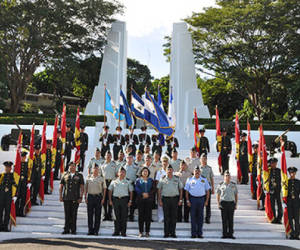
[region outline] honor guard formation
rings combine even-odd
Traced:
[[[212,168],[206,163],[210,153],[209,142],[203,129],[199,130],[196,145],[190,149],[190,157],[184,160],[178,158],[179,141],[173,135],[165,139],[162,134],[147,135],[147,126],[142,127],[140,135],[135,134],[134,128],[130,128],[128,134],[122,135],[122,129],[119,125],[111,135],[109,126],[105,125],[99,139],[99,146],[94,149],[94,156],[87,162],[87,176],[83,176],[86,163],[85,154],[88,149],[88,137],[84,126],[76,127],[74,135],[71,124],[67,124],[66,131],[56,128],[54,139],[32,145],[29,151],[20,151],[20,163],[16,162],[14,172],[12,169],[14,164],[10,161],[4,161],[4,171],[0,176],[0,231],[8,232],[11,212],[11,205],[14,198],[16,216],[25,217],[31,206],[42,205],[43,195],[51,195],[53,188],[53,180],[59,180],[59,199],[63,204],[65,215],[65,225],[62,234],[76,234],[76,227],[78,208],[81,202],[87,203],[87,235],[99,235],[101,220],[114,221],[114,236],[126,236],[127,221],[138,221],[139,237],[151,237],[152,210],[157,208],[158,222],[164,222],[164,237],[176,238],[176,222],[191,222],[191,238],[203,238],[203,223],[211,223],[211,196],[215,193],[222,220],[222,238],[234,239],[234,213],[238,206],[238,184],[247,184],[250,180],[252,198],[257,201],[257,209],[268,211],[270,222],[279,224],[283,223],[284,212],[286,208],[290,239],[299,239],[300,181],[296,178],[297,168],[289,166],[285,171],[277,167],[278,158],[269,157],[266,167],[262,161],[263,149],[257,143],[249,144],[246,133],[241,134],[239,149],[239,161],[241,173],[241,183],[233,183],[229,169],[229,157],[232,151],[232,145],[225,128],[221,130],[220,144],[217,144],[219,155],[220,172],[224,179],[221,183],[215,183]],[[75,161],[71,160],[72,152],[80,144],[80,153],[76,152]],[[249,159],[249,147],[253,158]],[[137,208],[138,219],[134,217]],[[281,190],[286,186],[286,194]],[[282,177],[287,179],[284,183]],[[286,178],[289,172],[290,178]],[[18,173],[17,182],[15,177]]]

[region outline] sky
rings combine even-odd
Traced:
[[[153,77],[158,78],[168,75],[170,70],[170,65],[166,62],[166,58],[163,54],[163,49],[162,45],[166,42],[164,38],[167,35],[171,36],[173,23],[182,21],[186,17],[191,16],[193,12],[202,12],[204,7],[214,6],[216,0],[119,0],[125,7],[123,16],[118,16],[117,19],[126,22],[128,37],[128,57],[138,60],[139,62],[148,66]]]

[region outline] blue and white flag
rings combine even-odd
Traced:
[[[160,107],[158,104],[150,94],[146,90],[145,94],[144,103],[144,113],[145,121],[146,121],[152,125],[157,131],[168,136],[171,136],[174,132],[173,128],[170,128],[169,126],[167,117],[165,113]]]
[[[171,127],[175,128],[176,126],[176,118],[175,109],[175,105],[172,92],[172,86],[170,89],[169,99],[168,110],[168,118],[170,127]]]
[[[132,92],[131,99],[131,110],[136,118],[143,120],[144,120],[144,102],[142,98],[132,89],[131,94]]]
[[[158,86],[158,97],[157,102],[159,106],[160,106],[163,111],[164,111],[164,109],[162,101],[161,94]]]
[[[105,89],[105,110],[110,113],[115,117],[115,119],[119,120],[120,119],[120,121],[124,120],[124,116],[120,114],[120,118],[119,116],[119,110],[115,105],[107,89]]]
[[[125,119],[128,126],[131,127],[133,124],[133,120],[131,115],[131,111],[130,110],[129,105],[125,96],[122,90],[120,90],[120,113],[124,115],[125,115]]]

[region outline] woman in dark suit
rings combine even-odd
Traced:
[[[144,235],[144,224],[145,226],[145,233],[146,231],[145,237],[149,237],[150,228],[152,216],[152,205],[153,203],[155,186],[153,178],[149,178],[150,172],[150,171],[147,167],[143,167],[141,171],[141,177],[136,180],[135,185],[135,190],[137,194],[138,217],[139,227],[139,237],[143,237]]]

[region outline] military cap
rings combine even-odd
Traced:
[[[51,139],[47,139],[49,140],[46,140],[47,145],[48,144],[52,144],[52,140]]]
[[[289,173],[296,172],[297,172],[298,169],[296,167],[292,166],[287,169]]]
[[[85,129],[85,125],[80,125],[80,129]]]
[[[35,144],[34,146],[34,150],[35,148],[36,150],[40,149],[40,145],[39,144]]]
[[[270,159],[271,161],[271,163],[275,163],[276,162],[277,164],[278,160],[278,159],[274,157]]]
[[[75,165],[76,165],[74,161],[70,161],[68,165],[68,166]]]
[[[193,147],[189,150],[192,152],[196,152],[196,147]]]
[[[141,150],[136,150],[136,154],[143,154]]]
[[[10,161],[6,161],[2,164],[6,167],[12,167],[13,164],[14,163]]]
[[[21,153],[21,157],[23,157],[27,155],[28,153],[26,151],[22,151]]]
[[[200,133],[205,132],[205,129],[203,128],[199,130]]]
[[[71,128],[71,124],[69,123],[67,123],[66,127]]]
[[[254,148],[258,148],[258,144],[256,143],[255,143],[251,146]]]
[[[200,157],[201,158],[207,158],[207,154],[206,153],[202,153]]]
[[[226,128],[224,126],[221,130],[221,132],[227,132]]]
[[[173,169],[172,165],[169,164],[167,168],[168,169]]]
[[[143,131],[147,130],[147,127],[146,126],[142,126],[141,129]]]
[[[272,162],[272,158],[270,158],[269,160],[268,158],[267,164],[271,164]]]
[[[96,151],[97,152],[101,152],[101,151],[97,146]]]
[[[200,170],[200,168],[197,164],[194,168],[194,170]]]
[[[230,177],[230,173],[229,170],[226,170],[224,173],[224,175],[229,175]]]
[[[122,167],[118,170],[121,171],[125,171],[126,173],[126,169],[123,167]]]
[[[244,131],[241,135],[241,137],[246,137],[247,135]]]
[[[61,133],[61,129],[58,128],[57,131],[57,133]]]
[[[161,160],[164,161],[165,160],[169,161],[169,157],[166,155],[165,155],[161,157]]]
[[[172,152],[176,153],[174,152],[177,152],[176,148],[174,148],[173,147]]]
[[[122,132],[122,127],[121,126],[117,126],[116,129],[117,130],[121,130]]]

